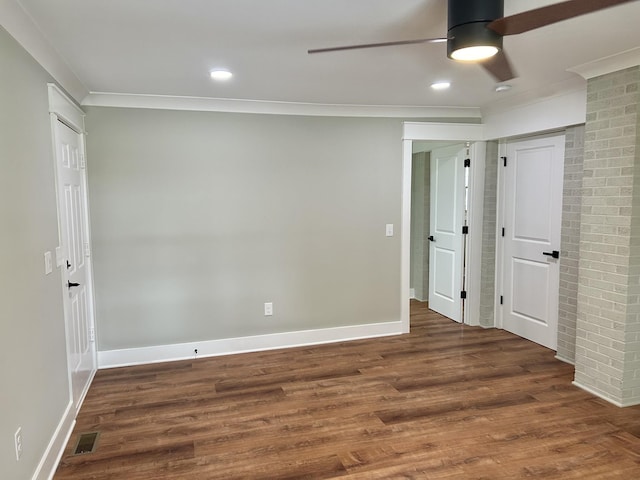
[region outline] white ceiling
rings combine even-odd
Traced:
[[[429,44],[307,55],[308,48],[442,36],[446,34],[446,0],[19,0],[43,34],[90,92],[167,95],[333,104],[484,107],[498,101],[577,88],[585,80],[566,69],[640,46],[640,0],[522,34],[505,38],[504,45],[519,76],[511,82],[513,89],[506,93],[494,93],[495,81],[477,65],[461,64],[447,59],[445,44]],[[546,0],[506,0],[505,15],[557,2]],[[235,73],[232,81],[217,84],[209,78],[210,68],[225,67]],[[453,82],[450,91],[434,92],[428,86],[439,79]]]

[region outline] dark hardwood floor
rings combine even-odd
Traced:
[[[412,333],[408,335],[319,346],[113,369],[98,371],[54,479],[156,479],[484,479],[533,478],[566,479],[640,479],[640,407],[620,409],[571,385],[574,368],[555,359],[554,352],[503,331],[461,326],[428,310],[424,304],[413,302],[411,311]],[[80,432],[101,431],[95,453],[70,456]]]

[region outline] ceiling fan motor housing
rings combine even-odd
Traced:
[[[448,30],[447,53],[450,58],[452,53],[459,49],[474,46],[483,45],[494,46],[501,50],[503,45],[503,36],[485,27],[492,21],[504,17],[504,0],[448,0]]]

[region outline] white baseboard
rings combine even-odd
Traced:
[[[98,352],[98,369],[189,359],[195,358],[194,349],[198,350],[197,358],[295,347],[330,343],[369,338],[404,334],[401,321],[349,326],[312,330],[204,341],[146,347],[102,351]]]
[[[410,288],[410,299],[416,299],[416,297],[415,288]]]
[[[555,357],[556,359],[568,364],[573,365],[575,365],[575,362],[563,356],[556,354]]]
[[[76,422],[73,407],[73,402],[70,401],[36,469],[31,480],[52,480],[63,453],[71,435]]]
[[[574,380],[572,384],[585,391],[606,401],[618,407],[628,407],[633,406],[640,405],[640,401],[619,402],[610,398],[606,396],[602,393],[595,390],[589,387],[585,386]]]

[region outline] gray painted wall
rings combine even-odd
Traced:
[[[0,27],[0,223],[2,230],[0,237],[0,322],[0,367],[2,387],[0,404],[0,478],[16,480],[31,478],[69,402],[69,398],[60,271],[56,267],[52,274],[44,276],[44,251],[54,251],[58,243],[56,202],[47,90],[47,84],[53,79]],[[20,462],[16,461],[14,450],[14,432],[22,426],[24,452]]]
[[[427,302],[429,289],[429,247],[427,238],[429,234],[430,220],[430,152],[419,152],[412,155],[412,179],[411,202],[411,248],[410,252],[411,260],[410,275],[411,287],[415,292],[415,299]]]
[[[100,351],[400,320],[401,120],[279,116],[107,108],[89,108],[87,117],[90,200],[99,347]],[[263,317],[263,302],[274,302],[274,317]],[[385,236],[385,224],[394,223],[396,235],[390,239]]]

